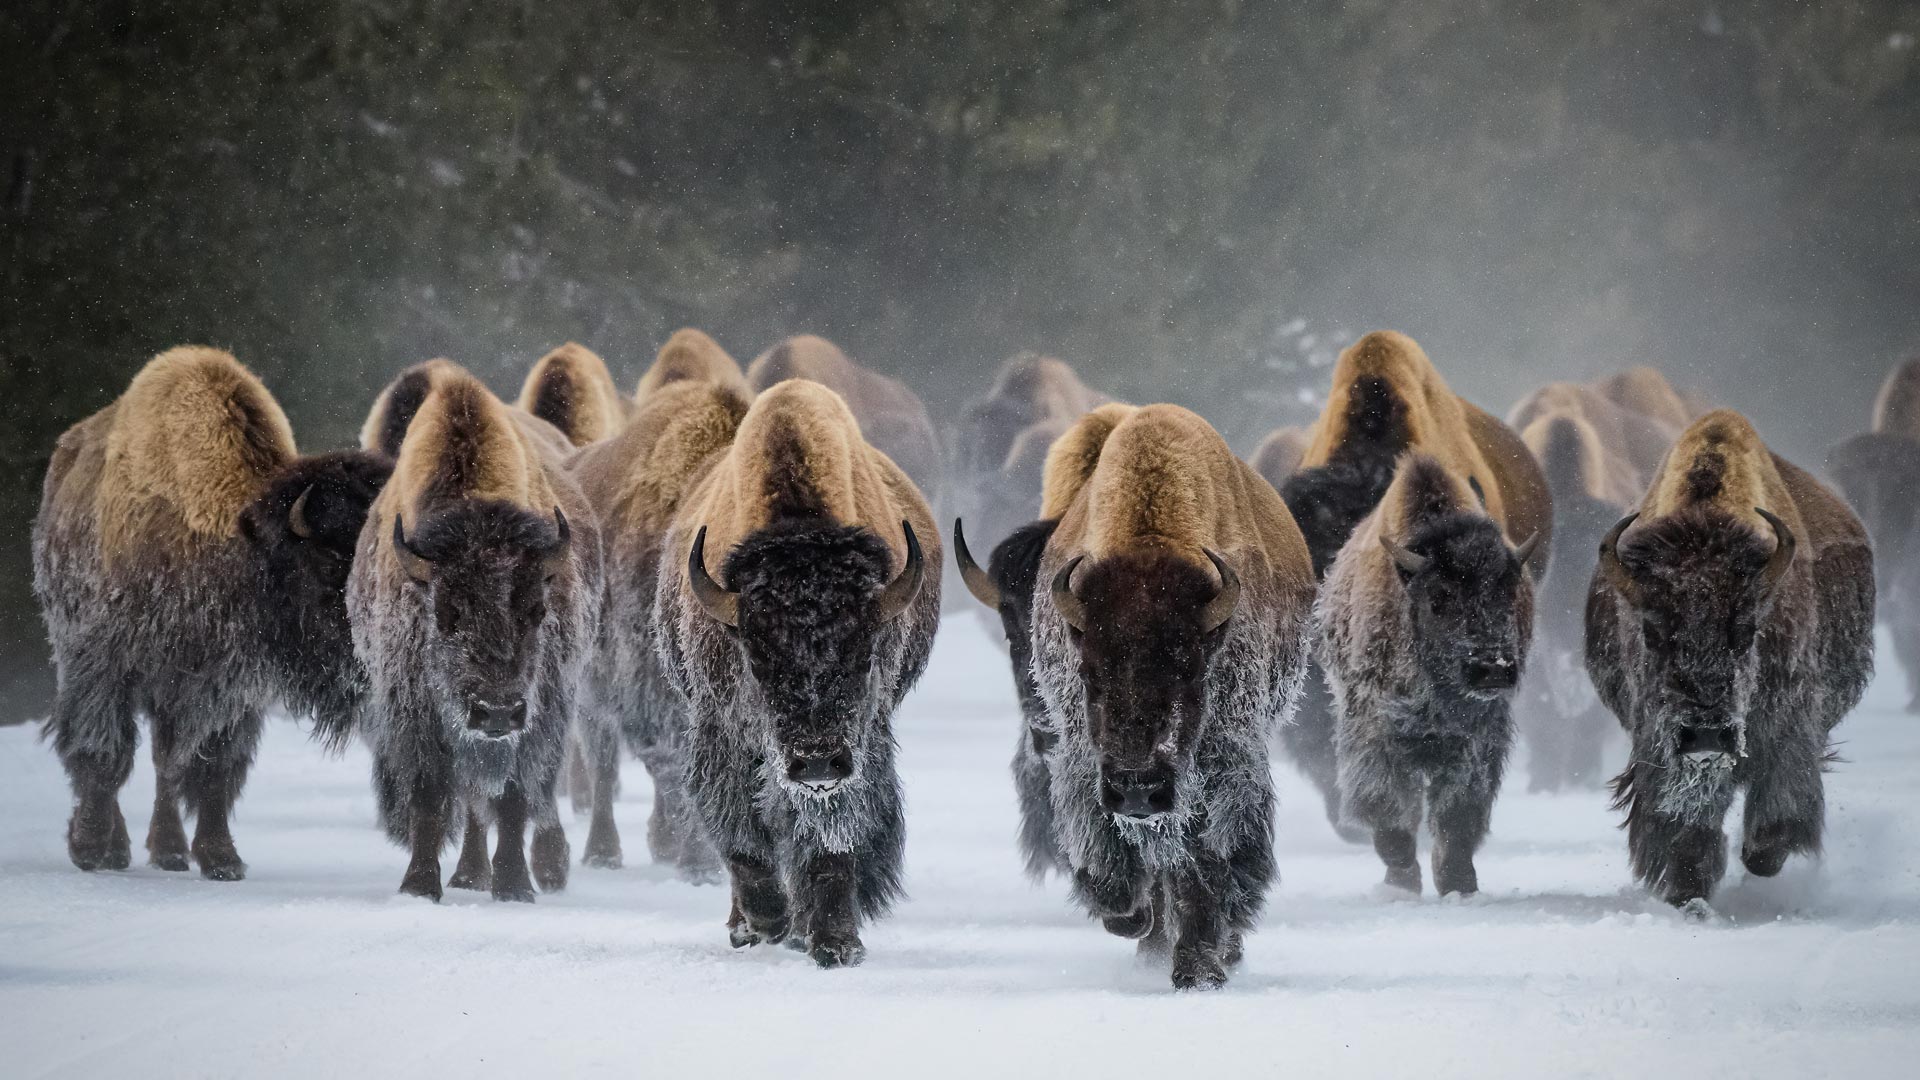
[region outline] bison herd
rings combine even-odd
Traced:
[[[928,662],[943,606],[942,508],[954,514],[952,574],[1005,645],[1021,713],[1012,762],[1027,872],[1062,875],[1086,913],[1170,966],[1175,987],[1220,987],[1238,961],[1274,878],[1272,747],[1314,782],[1340,835],[1374,845],[1389,886],[1420,892],[1422,822],[1437,892],[1467,894],[1515,736],[1527,745],[1534,788],[1596,787],[1608,711],[1626,732],[1631,762],[1612,783],[1636,878],[1670,903],[1702,912],[1728,862],[1722,819],[1744,793],[1740,861],[1761,877],[1821,843],[1830,734],[1868,683],[1876,609],[1920,686],[1920,549],[1911,494],[1920,484],[1920,360],[1891,374],[1866,432],[1835,447],[1826,467],[1842,494],[1771,451],[1741,414],[1705,408],[1650,368],[1537,389],[1502,421],[1455,394],[1418,343],[1396,332],[1369,333],[1341,353],[1317,421],[1271,432],[1245,462],[1204,418],[1181,407],[1115,403],[1050,356],[1015,356],[945,437],[915,393],[812,335],[783,340],[743,369],[710,336],[676,332],[629,396],[594,352],[569,343],[534,364],[514,405],[446,359],[406,370],[375,401],[358,449],[303,455],[267,388],[226,352],[183,346],[155,357],[119,398],[58,441],[34,532],[35,584],[54,649],[59,691],[47,731],[72,783],[69,855],[82,870],[127,868],[132,852],[119,802],[145,717],[158,779],[146,844],[152,866],[235,881],[246,871],[228,824],[269,709],[307,716],[323,741],[368,746],[381,825],[410,854],[400,891],[438,899],[447,886],[525,902],[566,886],[572,855],[555,798],[566,788],[589,820],[581,862],[618,868],[627,854],[612,814],[623,747],[653,778],[647,853],[691,881],[729,880],[732,945],[787,943],[828,968],[862,961],[861,927],[899,896],[905,823],[892,720]]]

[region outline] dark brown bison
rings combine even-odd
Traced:
[[[710,838],[727,865],[732,885],[731,942],[737,947],[793,939],[823,968],[857,964],[865,957],[859,923],[884,913],[898,893],[904,826],[891,717],[926,665],[938,620],[940,545],[926,501],[900,466],[868,444],[844,400],[819,383],[795,378],[760,391],[729,445],[679,503],[664,540],[653,626],[668,677],[691,711],[690,788]]]
[[[1073,896],[1110,931],[1172,948],[1172,983],[1179,988],[1218,988],[1241,955],[1241,938],[1254,924],[1273,875],[1273,793],[1267,744],[1293,704],[1303,671],[1314,584],[1304,541],[1271,485],[1250,470],[1203,419],[1175,405],[1153,405],[1132,412],[1102,441],[1094,467],[1046,544],[1033,609],[1033,669],[1057,743],[1049,755],[1055,838],[1073,870]]]
[[[534,882],[551,892],[566,883],[568,851],[553,805],[553,792],[602,595],[601,554],[594,516],[561,464],[552,428],[501,402],[474,378],[458,368],[440,371],[405,430],[393,478],[375,503],[359,541],[348,592],[356,652],[368,671],[373,691],[358,723],[374,755],[374,784],[383,825],[412,855],[400,891],[439,899],[442,887],[439,851],[465,822],[467,837],[450,886],[491,890],[496,899],[532,901]],[[485,852],[487,822],[496,825],[500,839],[490,863]],[[523,843],[528,822],[535,825],[531,878]]]
[[[1825,471],[1866,526],[1873,543],[1878,586],[1878,617],[1891,631],[1896,659],[1906,674],[1910,695],[1909,711],[1920,712],[1920,540],[1916,540],[1916,506],[1920,496],[1920,361],[1920,357],[1897,366],[1884,380],[1873,409],[1871,430],[1843,441],[1828,452]]]
[[[1417,342],[1394,331],[1371,332],[1343,351],[1335,367],[1329,401],[1312,430],[1313,438],[1298,469],[1280,489],[1304,535],[1317,573],[1323,576],[1354,530],[1382,499],[1405,452],[1416,450],[1431,455],[1454,474],[1478,486],[1486,501],[1486,513],[1515,541],[1537,536],[1542,547],[1534,565],[1545,565],[1552,526],[1551,500],[1538,466],[1517,433],[1452,392]],[[1348,840],[1365,841],[1365,832],[1343,823],[1334,749],[1334,703],[1322,677],[1310,674],[1296,722],[1281,733],[1289,754],[1320,790],[1330,822]]]
[[[1830,731],[1858,701],[1871,673],[1874,576],[1867,532],[1842,501],[1806,473],[1769,451],[1744,416],[1724,409],[1702,417],[1681,436],[1635,513],[1622,519],[1604,538],[1588,598],[1585,660],[1600,696],[1632,738],[1632,761],[1615,782],[1616,808],[1624,810],[1636,878],[1670,902],[1700,911],[1724,873],[1727,853],[1721,823],[1737,791],[1746,790],[1741,861],[1757,877],[1778,873],[1789,854],[1819,850],[1824,816],[1823,778]]]
[[[83,870],[124,869],[131,863],[129,836],[116,796],[132,770],[139,716],[148,720],[158,780],[146,846],[153,866],[185,871],[190,854],[206,878],[236,881],[246,870],[230,835],[229,814],[243,787],[267,709],[277,704],[314,716],[324,730],[348,721],[366,686],[350,645],[344,589],[355,538],[391,465],[380,455],[352,452],[298,457],[286,417],[261,383],[226,352],[185,346],[159,355],[138,374],[122,397],[62,435],[50,465],[33,537],[35,585],[52,644],[59,685],[48,731],[71,780],[75,801],[68,832],[69,857]],[[198,819],[190,846],[180,816],[182,805]]]

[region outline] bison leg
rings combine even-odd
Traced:
[[[1022,724],[1019,742],[1011,767],[1020,814],[1019,843],[1028,877],[1035,881],[1043,880],[1050,871],[1066,873],[1069,864],[1054,833],[1054,817],[1050,789],[1050,771],[1045,758],[1036,745],[1036,740],[1052,737],[1035,731]]]
[[[70,677],[71,667],[62,661],[61,683],[48,729],[67,773],[75,801],[67,832],[69,855],[75,866],[86,871],[127,869],[131,861],[129,836],[116,797],[131,773],[137,739],[133,706],[125,687],[89,687],[86,693],[77,692]]]
[[[170,723],[163,723],[156,716],[152,728],[152,755],[156,775],[154,807],[146,842],[150,865],[163,871],[184,872],[189,868],[188,843],[180,812],[180,770],[174,758],[174,732]]]
[[[808,955],[822,968],[854,966],[863,962],[865,951],[858,933],[858,869],[854,854],[816,851],[808,858],[802,870],[799,890],[803,895],[797,904],[807,912],[806,938]]]
[[[591,794],[591,819],[582,861],[585,866],[618,870],[623,864],[622,846],[613,810],[619,775],[620,745],[615,733],[609,728],[597,726],[571,744],[590,770],[588,777]],[[572,789],[577,793],[580,789],[577,779]],[[660,795],[656,787],[656,815]]]
[[[1346,819],[1366,825],[1372,830],[1375,849],[1386,868],[1385,882],[1388,886],[1418,894],[1422,887],[1414,835],[1421,818],[1421,795],[1417,777],[1398,762],[1377,739],[1353,739],[1341,745],[1340,773]]]
[[[181,773],[181,792],[197,817],[191,850],[202,876],[210,880],[235,881],[244,879],[246,868],[238,853],[230,829],[230,815],[244,785],[256,749],[263,721],[259,710],[244,709],[234,722],[204,739],[190,757]]]
[[[1414,830],[1395,827],[1374,830],[1374,847],[1386,868],[1385,885],[1418,895],[1422,891],[1423,879],[1417,856],[1417,846]]]
[[[453,874],[446,882],[447,886],[455,889],[481,891],[490,890],[492,883],[492,870],[487,851],[488,829],[479,814],[470,809],[466,812],[466,823],[460,855]]]
[[[429,898],[437,902],[442,898],[442,891],[439,853],[446,839],[447,818],[452,809],[450,785],[445,776],[423,772],[413,780],[409,794],[408,829],[411,852],[410,863],[400,887],[403,894]]]
[[[525,842],[528,813],[526,795],[517,781],[509,781],[502,794],[493,801],[497,837],[492,863],[492,896],[497,901],[532,903],[536,896],[526,857]]]
[[[742,852],[729,855],[728,864],[732,880],[733,903],[739,919],[730,921],[730,942],[736,949],[763,943],[778,943],[785,939],[790,929],[787,897],[769,853],[764,857]]]
[[[1909,616],[1909,604],[1892,605],[1896,614],[1889,622],[1894,654],[1905,675],[1910,694],[1910,701],[1906,710],[1911,713],[1920,713],[1920,621]]]
[[[1745,869],[1759,877],[1772,877],[1780,871],[1790,854],[1819,851],[1824,819],[1824,787],[1819,758],[1810,741],[1790,748],[1793,760],[1776,759],[1772,767],[1751,779],[1746,796],[1741,857]]]
[[[1443,896],[1451,894],[1471,895],[1479,891],[1473,857],[1488,831],[1494,794],[1482,788],[1446,788],[1436,781],[1430,797],[1430,814],[1434,841],[1431,854],[1433,874],[1437,892]]]
[[[1335,744],[1335,705],[1318,662],[1311,665],[1303,681],[1294,721],[1280,729],[1281,743],[1298,770],[1309,779],[1322,798],[1328,822],[1340,838],[1350,843],[1365,843],[1368,831],[1349,822],[1342,812],[1343,803]]]
[[[1177,989],[1216,989],[1225,985],[1227,978],[1224,948],[1230,930],[1224,901],[1232,886],[1232,871],[1226,859],[1208,852],[1199,852],[1191,864],[1171,878],[1173,938],[1172,985]]]
[[[1664,881],[1663,898],[1675,906],[1683,906],[1694,900],[1706,900],[1724,875],[1727,855],[1725,838],[1717,821],[1711,824],[1684,824],[1674,828],[1667,840],[1668,871]]]
[[[556,893],[564,890],[569,880],[570,847],[555,807],[545,821],[537,818],[530,847],[533,879],[541,891],[547,893]]]
[[[594,772],[583,740],[577,731],[567,739],[567,756],[557,794],[565,794],[569,799],[574,816],[584,816],[596,810],[600,798]],[[607,801],[611,803],[614,793],[608,792]]]

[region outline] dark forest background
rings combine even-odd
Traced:
[[[1334,345],[1375,325],[1414,333],[1459,390],[1500,411],[1535,383],[1647,361],[1751,414],[1777,447],[1815,462],[1826,443],[1861,426],[1880,373],[1920,341],[1920,11],[1911,0],[1542,3],[1496,0],[1103,3],[1086,0],[494,3],[353,0],[7,1],[0,12],[0,719],[36,714],[50,681],[28,586],[27,536],[45,460],[59,431],[112,399],[151,354],[182,341],[229,347],[281,397],[304,449],[348,443],[379,385],[408,362],[449,354],[511,393],[533,358],[567,338],[598,349],[629,386],[673,327],[701,325],[744,361],[786,332],[824,332],[868,365],[903,376],[946,418],[1015,350],[1054,351],[1111,394],[1195,405],[1245,448],[1271,425],[1305,419]]]

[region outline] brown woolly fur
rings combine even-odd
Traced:
[[[1276,429],[1263,439],[1249,460],[1250,465],[1278,489],[1286,479],[1300,467],[1312,437],[1308,430],[1302,427],[1289,426]]]
[[[1681,428],[1626,408],[1592,386],[1577,383],[1559,382],[1547,384],[1520,401],[1509,413],[1506,421],[1514,430],[1524,432],[1538,420],[1549,415],[1577,418],[1593,434],[1599,448],[1615,463],[1626,466],[1632,473],[1625,480],[1634,490],[1615,500],[1623,505],[1637,500]],[[1541,449],[1530,439],[1528,444],[1538,457]],[[1589,475],[1599,479],[1602,471],[1590,471]],[[1596,491],[1594,497],[1610,497]]]
[[[621,395],[602,357],[577,343],[567,342],[538,361],[525,380],[518,403],[519,408],[556,426],[574,446],[583,446],[611,436],[625,423],[628,401]]]
[[[1635,877],[1674,905],[1703,904],[1726,871],[1727,851],[1721,824],[1737,793],[1746,791],[1741,858],[1750,875],[1773,877],[1791,854],[1820,850],[1829,731],[1856,705],[1871,674],[1875,583],[1871,548],[1865,529],[1846,504],[1807,473],[1772,453],[1741,414],[1722,409],[1707,413],[1680,435],[1632,521],[1615,528],[1591,580],[1586,611],[1586,665],[1601,698],[1633,739],[1631,762],[1615,781],[1616,808],[1624,811]]]
[[[393,514],[402,513],[408,522],[417,520],[425,503],[466,500],[500,502],[549,515],[556,501],[539,458],[553,450],[551,437],[523,413],[505,406],[482,384],[463,369],[451,365],[436,375],[435,386],[414,416],[396,460],[395,472],[375,509],[382,528],[391,531]]]
[[[261,492],[270,477],[297,456],[292,432],[284,413],[259,381],[226,352],[202,347],[179,347],[158,355],[135,378],[117,405],[114,420],[105,432],[105,457],[94,498],[103,557],[110,565],[126,555],[137,542],[182,544],[235,537],[240,511]]]
[[[384,453],[389,457],[397,457],[401,443],[417,409],[441,379],[451,373],[464,370],[447,358],[435,358],[415,365],[403,372],[379,394],[362,428],[360,442],[362,449]]]
[[[1920,440],[1920,356],[1900,363],[1889,373],[1877,394],[1873,409],[1871,430],[1876,433],[1897,435]]]
[[[1597,390],[1623,408],[1658,421],[1676,432],[1686,427],[1700,411],[1696,406],[1690,405],[1661,372],[1649,366],[1642,365],[1629,368],[1600,381],[1596,386]]]
[[[1104,444],[1115,428],[1137,411],[1136,407],[1121,403],[1109,403],[1088,413],[1052,443],[1047,455],[1042,490],[1041,519],[1056,520],[1065,514],[1098,465]]]
[[[904,383],[860,366],[830,341],[812,334],[787,338],[755,359],[746,372],[750,387],[757,393],[787,379],[805,379],[822,384],[837,393],[857,420],[865,440],[892,459],[916,484],[931,502],[938,502],[944,488],[945,458],[932,419],[918,396]]]
[[[651,395],[667,385],[682,381],[698,381],[718,385],[743,398],[751,396],[746,379],[737,362],[709,335],[697,328],[682,328],[674,333],[659,351],[653,364],[638,383],[634,401],[642,405]]]
[[[1184,989],[1223,985],[1272,881],[1272,791],[1267,741],[1292,710],[1303,671],[1314,579],[1304,539],[1273,487],[1237,458],[1213,427],[1185,408],[1162,404],[1137,408],[1106,406],[1085,418],[1057,444],[1049,460],[1047,501],[1069,500],[1044,550],[1034,592],[1032,669],[1058,742],[1048,759],[1055,840],[1073,870],[1074,898],[1112,932],[1172,949],[1172,983]]]

